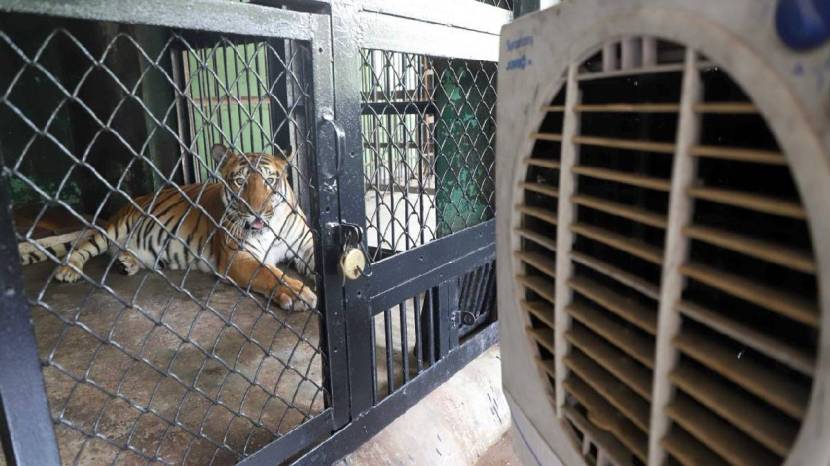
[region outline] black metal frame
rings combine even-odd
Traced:
[[[511,17],[508,11],[470,0],[452,2],[430,0],[415,8],[408,1],[367,0],[359,4],[345,0],[318,0],[311,2],[260,0],[260,5],[209,0],[190,0],[188,10],[169,0],[150,0],[138,3],[127,0],[0,0],[0,14],[6,11],[298,40],[308,43],[313,53],[307,71],[312,78],[314,108],[308,125],[315,128],[316,164],[311,173],[316,196],[312,196],[312,225],[320,234],[315,244],[321,305],[326,310],[320,343],[327,356],[323,370],[327,391],[326,410],[243,460],[240,465],[277,464],[294,459],[298,465],[331,462],[347,454],[497,340],[494,315],[475,315],[470,322],[462,315],[467,308],[483,308],[496,301],[488,292],[495,251],[494,219],[385,259],[371,266],[371,275],[344,282],[338,263],[345,242],[339,224],[365,225],[363,157],[360,117],[366,106],[361,102],[360,50],[373,48],[451,58],[496,61],[499,27]],[[49,466],[60,464],[22,282],[6,186],[0,186],[0,282],[0,333],[0,402],[2,409],[0,432],[8,464]],[[424,347],[431,364],[413,378],[403,377],[408,391],[395,391],[378,403],[375,397],[375,355],[369,335],[374,335],[373,317],[406,299],[426,291],[422,315],[431,341]],[[475,295],[474,302],[458,302],[462,287]],[[280,4],[289,10],[260,6]]]

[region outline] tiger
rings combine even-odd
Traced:
[[[81,277],[84,263],[108,249],[126,275],[133,275],[143,268],[155,269],[159,266],[175,270],[194,268],[203,272],[216,273],[239,286],[272,298],[283,310],[302,310],[317,309],[317,295],[303,280],[289,276],[282,264],[291,263],[300,274],[314,278],[314,238],[288,179],[287,173],[292,155],[281,150],[276,154],[258,152],[246,153],[236,152],[221,144],[214,144],[210,151],[220,179],[177,187],[169,187],[152,194],[141,196],[119,210],[108,222],[103,233],[99,231],[83,239],[73,248],[54,274],[58,282],[77,282]]]

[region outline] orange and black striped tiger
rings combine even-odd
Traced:
[[[137,273],[142,267],[180,269],[194,267],[205,272],[216,272],[240,286],[274,298],[282,309],[307,309],[316,307],[318,297],[303,281],[288,275],[279,265],[290,262],[300,273],[311,276],[314,272],[313,237],[287,177],[290,154],[236,153],[217,143],[211,150],[211,155],[219,167],[218,171],[224,181],[185,185],[178,189],[172,187],[134,199],[141,209],[131,205],[124,207],[111,219],[106,228],[106,236],[99,232],[82,241],[69,253],[65,265],[60,266],[55,275],[58,281],[77,282],[86,261],[109,249],[111,253],[118,252],[117,260],[128,276]]]

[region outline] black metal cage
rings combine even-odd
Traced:
[[[3,164],[2,208],[3,302],[0,391],[4,454],[9,464],[271,464],[292,461],[308,465],[339,458],[426,393],[495,339],[494,184],[495,86],[498,27],[511,16],[504,6],[465,1],[428,12],[446,18],[444,27],[404,2],[309,2],[302,11],[230,1],[110,3],[39,1],[0,4],[0,154]],[[345,280],[339,265],[341,253],[354,248],[364,251],[369,263],[356,280]],[[426,47],[413,38],[434,34],[437,42]],[[479,13],[480,24],[465,18],[467,11]],[[416,397],[404,397],[399,390],[405,384]],[[370,34],[356,36],[357,24]]]

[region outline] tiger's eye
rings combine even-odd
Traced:
[[[266,179],[267,184],[272,185],[276,183],[276,178],[274,177],[270,177]]]
[[[243,177],[239,177],[234,180],[234,181],[236,185],[240,186],[244,183],[245,179]]]

